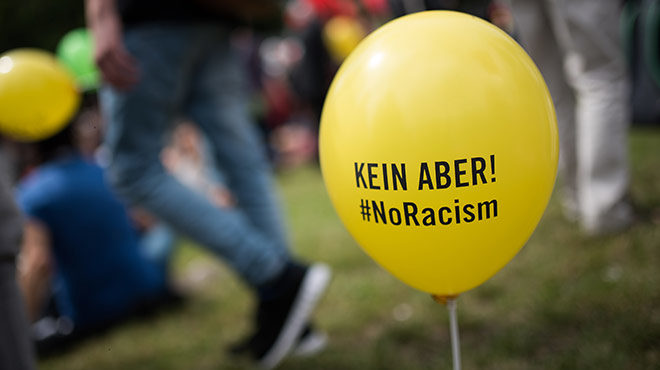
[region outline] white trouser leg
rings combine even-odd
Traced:
[[[620,2],[616,0],[515,0],[512,2],[521,41],[544,75],[556,107],[560,137],[560,168],[563,186],[564,204],[575,208],[585,230],[594,233],[613,230],[626,226],[632,218],[631,208],[626,199],[629,182],[627,148],[627,135],[630,117],[629,86],[627,71],[619,37]]]
[[[514,13],[516,28],[521,44],[532,58],[542,74],[552,97],[558,121],[558,130],[560,145],[559,168],[559,181],[561,185],[561,201],[567,216],[572,219],[578,219],[576,138],[575,125],[575,98],[573,90],[566,80],[564,70],[563,53],[554,31],[547,5],[543,1],[533,0],[512,0],[512,9]]]
[[[629,81],[619,33],[620,2],[615,0],[548,0],[553,7],[555,28],[565,51],[565,66],[569,84],[574,88],[576,96],[577,194],[580,220],[586,231],[596,233],[618,229],[630,223],[632,211],[627,199],[629,182],[627,144],[627,136],[630,120]]]

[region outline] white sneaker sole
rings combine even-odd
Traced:
[[[290,353],[314,309],[327,288],[331,275],[331,270],[326,264],[315,264],[310,266],[304,278],[297,296],[279,335],[272,347],[264,356],[260,362],[260,366],[265,369],[273,369]]]
[[[328,338],[327,334],[317,331],[313,331],[313,332],[304,337],[295,347],[292,351],[290,355],[292,357],[298,357],[303,358],[312,356],[320,352],[327,346]]]

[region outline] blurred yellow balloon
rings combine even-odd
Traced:
[[[365,36],[366,32],[357,19],[346,16],[336,16],[327,21],[323,29],[323,38],[326,46],[330,54],[335,61],[340,63],[346,58]]]
[[[44,139],[56,133],[66,125],[78,108],[80,97],[73,78],[64,67],[60,65],[52,54],[38,49],[16,49],[0,55],[0,133],[20,141],[35,141]]]
[[[320,157],[323,177],[332,202],[343,223],[367,254],[402,281],[418,289],[440,296],[457,295],[484,282],[511,260],[532,234],[545,209],[553,188],[557,169],[558,143],[555,113],[546,85],[532,61],[519,45],[500,29],[475,17],[456,12],[430,11],[410,15],[392,21],[365,38],[341,66],[329,90],[322,113],[320,133]]]

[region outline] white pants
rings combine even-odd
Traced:
[[[563,203],[568,214],[578,219],[585,230],[590,233],[599,233],[617,230],[628,225],[632,218],[632,210],[627,200],[629,182],[627,136],[630,118],[630,99],[628,75],[619,34],[620,0],[511,0],[519,39],[544,76],[556,108],[560,140],[560,180],[562,184]]]

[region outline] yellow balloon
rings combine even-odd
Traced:
[[[346,227],[366,253],[396,277],[415,288],[440,296],[457,295],[486,281],[512,259],[532,234],[546,207],[553,188],[557,169],[558,145],[555,113],[546,85],[535,65],[519,45],[500,29],[475,17],[460,13],[444,11],[429,11],[406,16],[390,22],[365,38],[341,66],[330,87],[322,114],[320,132],[320,159],[324,181],[334,207]]]
[[[35,141],[44,139],[56,133],[64,127],[77,109],[80,99],[74,79],[57,61],[53,55],[47,52],[35,49],[17,49],[0,55],[0,133],[21,141]]]
[[[366,32],[359,22],[353,18],[345,16],[336,16],[329,20],[325,25],[323,29],[323,38],[330,55],[339,63],[343,61],[353,50],[365,36]]]

